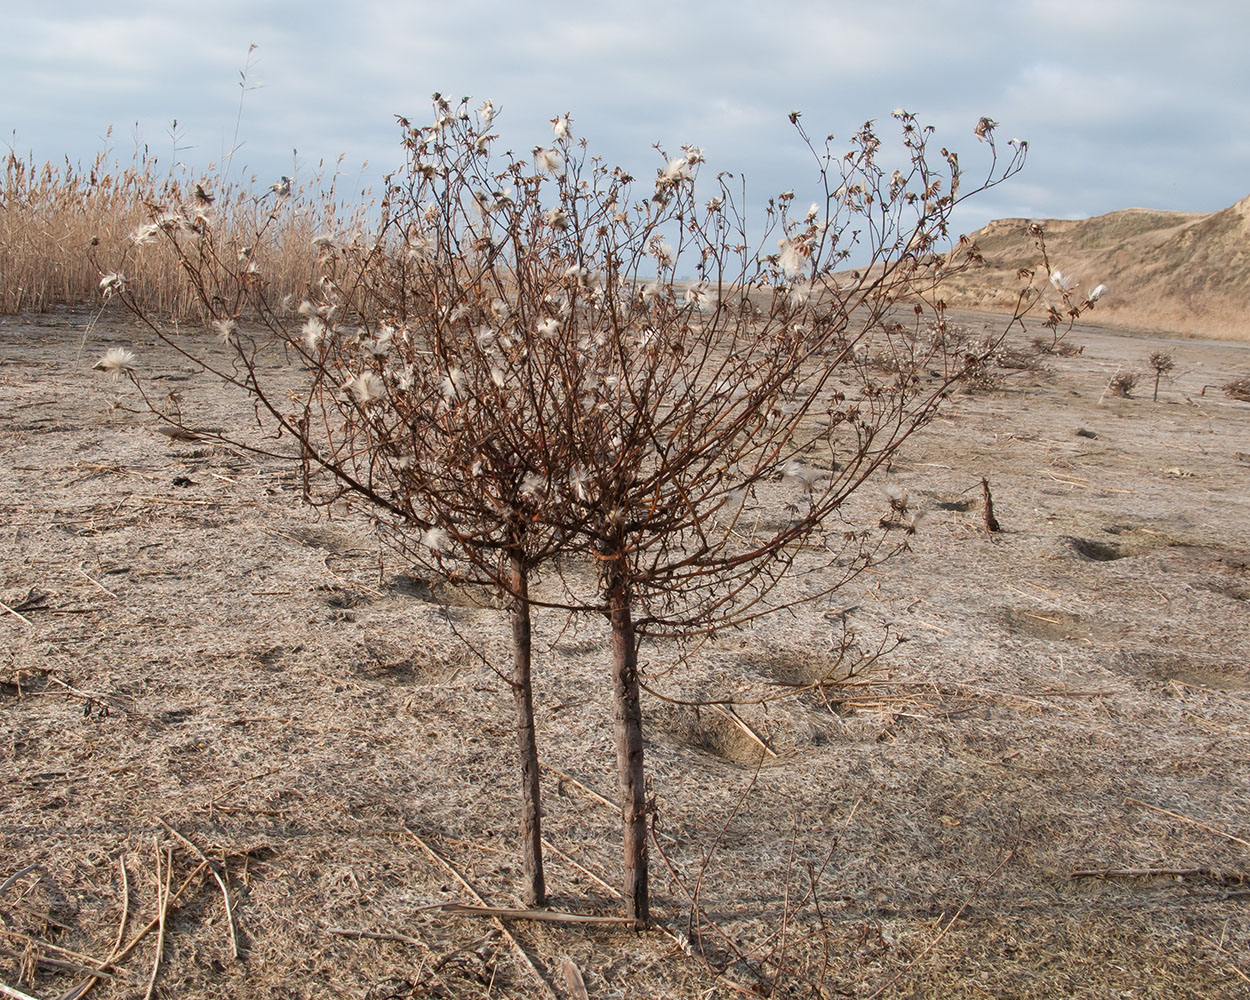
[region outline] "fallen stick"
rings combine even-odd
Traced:
[[[98,967],[103,968],[108,963],[102,963],[100,959],[94,956],[88,955],[45,941],[22,932],[5,928],[0,928],[0,934],[35,944],[41,947],[46,948],[73,959],[77,959],[81,962],[91,963]],[[79,971],[90,971],[84,967]]]
[[[1229,872],[1221,872],[1205,867],[1195,868],[1147,868],[1097,869],[1077,870],[1072,872],[1071,878],[1139,878],[1162,877],[1209,877],[1236,882],[1245,881],[1247,877],[1241,873]]]
[[[613,886],[581,864],[569,855],[554,845],[544,837],[542,843],[546,849],[551,851],[602,888],[618,896],[622,895],[620,889]]]
[[[21,991],[0,981],[0,993],[15,1000],[40,1000],[38,998]]]
[[[109,973],[101,972],[89,966],[68,960],[49,957],[45,955],[32,959],[37,965],[48,969],[96,975],[109,979],[116,979],[117,977]],[[8,957],[22,959],[22,954],[8,948],[0,947],[0,953]],[[47,946],[47,942],[35,940],[40,945]]]
[[[946,936],[967,907],[990,880],[996,877],[1015,854],[1014,846],[994,870],[972,890],[943,928],[916,957],[905,965],[881,987],[868,996],[867,1000],[875,1000],[883,994],[931,952]]]
[[[141,929],[136,934],[122,950],[110,956],[108,962],[110,966],[127,957],[150,932],[160,924],[160,917],[152,919]],[[56,1000],[79,1000],[89,992],[99,980],[93,977],[60,995]],[[208,865],[202,863],[189,874],[176,892],[169,897],[168,902],[171,907]],[[128,881],[125,876],[124,862],[121,864],[124,882],[125,902],[121,924],[119,926],[118,942],[123,937],[125,925],[128,918]]]
[[[455,867],[434,850],[418,835],[405,825],[404,830],[428,856],[452,875],[480,906],[487,906],[485,901]],[[559,1000],[553,988],[542,975],[533,961],[521,946],[519,942],[502,921],[496,917],[494,922],[542,986],[545,992],[555,1000]]]
[[[80,567],[75,567],[76,571],[96,587],[106,594],[116,599],[119,599],[116,594],[101,584],[87,573]]]
[[[167,917],[170,901],[170,882],[172,870],[172,852],[167,848],[165,854],[165,867],[163,884],[161,869],[161,852],[159,844],[154,836],[153,840],[156,865],[155,881],[157,885],[158,927],[158,934],[152,969],[143,1000],[151,1000],[155,987],[163,955]]]
[[[391,941],[417,946],[425,946],[419,939],[395,933],[385,932],[375,932],[345,928],[329,927],[327,933],[343,937]]]
[[[719,704],[713,703],[712,708],[728,719],[739,728],[745,735],[762,749],[769,757],[777,759],[778,755],[744,720],[729,708]]]
[[[618,925],[634,926],[636,922],[632,918],[594,915],[583,915],[567,912],[537,909],[500,908],[485,906],[470,906],[465,904],[450,903],[440,906],[443,912],[455,915],[508,919],[518,919],[567,924]]]
[[[1125,804],[1136,804],[1175,818],[1204,830],[1250,848],[1250,842],[1220,829],[1208,825],[1181,814],[1132,797],[1125,797]]]
[[[171,834],[192,851],[202,861],[208,865],[209,869],[222,892],[227,920],[227,924],[232,956],[236,961],[239,957],[238,940],[232,913],[232,906],[226,883],[218,871],[216,865],[210,861],[196,845],[172,827],[162,817],[156,816],[157,821]]]
[[[0,609],[4,610],[13,615],[29,626],[33,626],[34,623],[23,615],[6,604],[2,601],[0,601]]]

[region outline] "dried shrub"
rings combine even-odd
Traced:
[[[1223,386],[1223,391],[1232,398],[1242,401],[1250,402],[1250,376],[1242,376],[1230,382]]]
[[[1085,345],[1077,345],[1065,339],[1056,340],[1038,337],[1031,340],[1030,345],[1035,354],[1042,355],[1056,355],[1062,357],[1072,357],[1082,355]]]
[[[1141,377],[1137,372],[1126,371],[1117,371],[1107,383],[1107,392],[1112,395],[1124,398],[1130,398],[1132,390],[1136,387]]]
[[[1157,351],[1150,354],[1148,358],[1148,365],[1154,375],[1153,400],[1157,402],[1160,380],[1175,368],[1175,361],[1172,352]]]
[[[395,549],[431,572],[495,591],[511,614],[514,658],[511,676],[521,760],[525,898],[536,905],[544,896],[535,720],[530,689],[531,607],[600,616],[611,632],[617,763],[625,846],[624,897],[629,918],[648,921],[647,815],[639,657],[647,642],[696,640],[830,593],[906,544],[916,517],[892,498],[892,516],[857,528],[843,522],[843,506],[935,412],[954,386],[989,379],[1000,338],[973,339],[948,327],[939,291],[961,258],[937,253],[956,205],[1021,169],[1023,143],[1000,163],[989,122],[977,125],[992,161],[976,187],[962,192],[958,158],[930,147],[932,130],[897,111],[906,161],[890,173],[877,162],[881,143],[869,122],[841,149],[813,144],[793,115],[798,136],[819,165],[820,201],[796,210],[792,191],[771,198],[753,245],[740,193],[722,172],[696,197],[701,150],[662,156],[654,178],[643,182],[591,155],[565,115],[554,119],[554,140],[524,157],[495,150],[491,101],[474,111],[435,96],[432,126],[400,120],[408,163],[388,184],[376,227],[351,239],[318,233],[316,262],[306,280],[289,280],[269,263],[281,256],[277,211],[253,220],[246,252],[214,225],[187,231],[188,206],[177,200],[155,206],[149,239],[134,239],[125,256],[152,254],[187,276],[203,324],[233,352],[233,367],[211,368],[198,354],[195,340],[160,322],[118,266],[107,289],[167,344],[247,394],[305,470],[305,498],[328,505],[349,494],[364,499]],[[182,415],[135,374],[140,362],[125,351],[100,365],[136,380],[149,406],[177,427]],[[913,305],[910,325],[887,319],[901,300]],[[1035,296],[1022,293],[1007,328],[1019,324]],[[852,248],[876,264],[845,275]],[[819,585],[787,590],[798,567]]]

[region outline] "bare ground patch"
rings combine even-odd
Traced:
[[[85,315],[0,320],[0,679],[0,836],[0,980],[40,997],[61,996],[161,912],[157,873],[170,884],[157,993],[172,996],[506,997],[567,994],[565,961],[577,967],[590,996],[731,997],[745,987],[780,996],[1235,997],[1249,989],[1250,689],[1249,405],[1200,391],[1250,368],[1243,345],[1176,343],[1177,375],[1154,402],[1102,396],[1109,374],[1158,347],[1146,339],[1077,330],[1085,354],[1005,376],[997,389],[958,398],[888,474],[930,509],[909,552],[827,603],[709,642],[680,661],[668,647],[643,647],[655,691],[647,706],[656,821],[654,931],[473,920],[443,912],[441,903],[515,904],[512,694],[488,664],[506,662],[507,620],[478,595],[425,580],[379,546],[363,511],[309,512],[293,471],[277,460],[162,434],[124,388],[86,370],[105,346],[126,345],[184,395],[205,428],[248,425],[249,411],[124,327],[100,327],[75,367]],[[586,914],[615,914],[618,856],[605,639],[602,623],[542,614],[537,689],[553,905]],[[155,960],[155,928],[93,989],[96,996],[141,996]],[[888,631],[908,640],[862,675],[834,668],[844,629],[867,651]],[[1003,531],[986,534],[979,505],[985,475]],[[720,709],[680,704],[727,696],[758,702]],[[691,922],[687,893],[695,887],[712,923]],[[781,701],[774,694],[827,677],[831,683]]]

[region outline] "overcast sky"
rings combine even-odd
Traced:
[[[550,140],[550,118],[568,110],[596,154],[648,177],[658,158],[650,146],[702,145],[711,169],[743,173],[756,197],[812,183],[813,171],[786,118],[797,109],[812,135],[846,137],[870,117],[892,130],[891,110],[902,105],[938,129],[939,144],[960,152],[966,170],[986,162],[971,129],[982,114],[999,121],[999,139],[1018,136],[1031,143],[1026,173],[968,205],[957,221],[968,231],[997,216],[1082,217],[1133,206],[1200,211],[1218,210],[1250,194],[1250,4],[1243,0],[891,0],[881,3],[672,0],[623,3],[476,0],[330,3],[221,0],[199,4],[7,0],[0,48],[0,126],[18,154],[86,162],[106,146],[123,161],[143,142],[168,162],[176,118],[178,158],[200,171],[230,147],[243,97],[235,172],[245,165],[265,184],[292,170],[294,148],[304,177],[343,154],[343,172],[372,182],[401,162],[394,115],[430,120],[430,93],[494,99],[505,143],[519,150]],[[246,94],[238,86],[253,43]]]

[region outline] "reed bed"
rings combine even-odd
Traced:
[[[5,157],[0,216],[0,313],[41,312],[51,308],[99,301],[102,280],[119,273],[145,310],[181,320],[198,317],[200,304],[178,255],[157,252],[147,244],[162,239],[201,240],[210,235],[214,253],[231,252],[241,267],[251,266],[269,286],[289,293],[309,284],[319,252],[313,240],[329,234],[355,233],[366,227],[373,203],[366,190],[357,202],[340,197],[333,177],[327,182],[320,170],[308,183],[259,187],[256,177],[232,180],[211,165],[202,175],[181,164],[169,169],[147,150],[138,150],[128,165],[111,160],[102,152],[87,167],[69,162],[41,164],[10,151]]]

